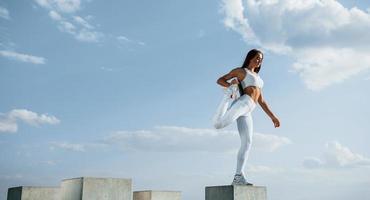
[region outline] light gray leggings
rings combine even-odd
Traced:
[[[256,105],[252,98],[247,95],[243,95],[235,100],[231,99],[228,95],[225,95],[222,100],[218,108],[214,117],[214,125],[216,129],[220,129],[227,126],[236,120],[239,134],[241,141],[241,145],[237,155],[237,161],[236,174],[242,174],[244,175],[243,171],[244,171],[246,161],[248,157],[252,141],[253,129],[253,121],[251,113],[254,109]]]

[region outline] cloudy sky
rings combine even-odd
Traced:
[[[370,2],[353,0],[266,0],[172,1],[112,1],[106,2],[95,0],[0,0],[0,200],[6,200],[6,188],[22,185],[59,185],[62,179],[85,176],[131,178],[134,190],[181,190],[183,200],[203,200],[205,186],[230,184],[235,171],[236,153],[240,143],[235,124],[221,130],[212,129],[211,119],[222,95],[222,89],[215,83],[217,78],[243,63],[246,53],[254,47],[263,50],[265,57],[260,75],[265,80],[264,96],[273,111],[281,121],[281,127],[276,129],[260,107],[253,112],[255,130],[252,148],[246,170],[249,182],[267,187],[269,200],[297,200],[320,199],[328,200],[365,199],[370,196],[370,129],[369,125],[370,107],[370,35]]]

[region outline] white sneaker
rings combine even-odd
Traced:
[[[244,177],[240,174],[235,174],[234,178],[232,182],[232,185],[243,185],[243,184],[245,181]]]
[[[226,94],[228,98],[235,99],[237,98],[237,94],[239,87],[238,89],[238,85],[234,84],[232,85],[231,85],[227,88],[225,90],[225,96]]]
[[[253,184],[246,181],[244,176],[241,174],[235,174],[232,184],[233,185],[248,185],[252,186]]]

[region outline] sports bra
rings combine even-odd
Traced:
[[[255,86],[261,89],[263,87],[264,83],[263,81],[257,73],[253,72],[246,68],[243,68],[246,70],[246,74],[245,78],[241,81],[241,84],[243,88],[244,89],[249,86]]]

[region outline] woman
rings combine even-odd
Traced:
[[[251,112],[253,111],[256,106],[257,101],[262,108],[271,119],[275,127],[279,127],[280,123],[277,117],[272,113],[262,95],[263,81],[258,74],[261,68],[261,64],[263,59],[263,55],[261,51],[253,49],[247,53],[247,55],[242,67],[234,69],[227,74],[221,77],[217,81],[217,83],[225,88],[225,95],[218,109],[214,118],[214,125],[216,129],[224,128],[236,120],[239,133],[241,140],[241,146],[238,152],[237,159],[237,166],[235,175],[232,184],[253,185],[253,184],[247,182],[244,173],[243,173],[245,165],[249,152],[252,140],[253,130],[253,124]],[[240,93],[240,97],[237,97],[238,88]]]

